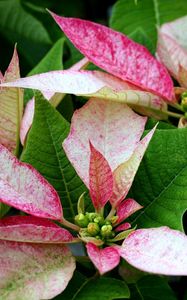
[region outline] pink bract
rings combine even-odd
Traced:
[[[61,17],[51,12],[52,16],[57,23],[74,45],[76,47],[92,62],[96,65],[102,68],[108,72],[126,81],[128,81],[136,85],[145,90],[147,90],[159,95],[171,101],[173,97],[173,83],[165,67],[152,56],[146,48],[141,45],[136,43],[121,33],[115,31],[105,26],[88,21],[74,18],[69,18]]]
[[[117,212],[116,214],[118,217],[117,223],[120,223],[127,218],[137,211],[143,208],[142,206],[133,199],[129,199],[131,198],[127,199],[126,199],[122,202],[120,204],[117,208]]]
[[[17,299],[32,300],[51,299],[63,291],[72,277],[75,267],[75,261],[71,254],[70,250],[65,245],[45,245],[4,241],[0,241],[0,299]]]
[[[89,159],[90,155],[89,140],[93,143],[95,148],[103,155],[108,162],[113,172],[121,163],[122,163],[130,158],[139,141],[144,129],[147,118],[139,116],[130,109],[127,105],[120,103],[115,103],[112,101],[107,101],[99,99],[90,99],[83,107],[75,112],[72,119],[70,134],[63,143],[63,147],[69,159],[80,177],[89,189]],[[129,135],[129,127],[131,133]]]
[[[141,270],[147,272],[158,274],[169,275],[187,275],[187,238],[185,234],[179,231],[173,230],[167,227],[159,227],[161,228],[141,229],[137,230],[133,232],[127,237],[123,243],[120,251],[120,255],[130,264],[136,268]]]
[[[119,264],[120,260],[120,256],[118,252],[115,248],[116,247],[107,247],[103,249],[98,248],[95,244],[91,243],[87,243],[86,248],[87,248],[87,252],[89,257],[95,266],[99,271],[101,275],[111,270],[117,266]]]
[[[6,240],[13,241],[39,243],[68,243],[73,241],[73,237],[69,231],[65,229],[60,227],[54,223],[46,219],[43,219],[32,216],[11,216],[0,220],[0,240]]]
[[[53,187],[30,165],[25,163],[19,162],[17,158],[12,155],[6,148],[0,145],[0,201],[23,211],[29,214],[40,217],[54,219],[58,220],[62,219],[62,208],[59,196]]]
[[[90,143],[90,149],[91,153],[90,156],[89,177],[89,190],[92,202],[97,211],[100,211],[101,208],[103,208],[111,196],[112,195],[113,187],[113,177],[111,169],[107,161],[101,153],[95,149],[91,142]]]

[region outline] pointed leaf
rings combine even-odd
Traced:
[[[23,163],[19,162],[17,158],[12,155],[6,148],[0,145],[0,201],[9,205],[17,208],[29,214],[41,217],[54,219],[58,220],[62,218],[62,209],[59,198],[57,193],[51,185],[30,165]]]
[[[187,184],[187,153],[186,140],[187,128],[182,129],[171,129],[173,130],[164,129],[156,131],[151,141],[148,149],[139,168],[129,194],[129,197],[135,198],[137,202],[144,207],[144,208],[131,217],[132,226],[137,225],[141,228],[156,227],[163,225],[169,226],[169,227],[183,231],[183,224],[182,219],[187,206],[187,192],[186,188]]]
[[[90,156],[89,177],[89,189],[92,202],[97,211],[100,211],[101,208],[103,208],[111,196],[112,195],[113,187],[113,177],[111,169],[107,161],[103,155],[97,150],[95,148],[90,141],[90,149],[91,153]]]
[[[130,233],[132,233],[135,229],[136,228],[131,228],[133,229],[126,230],[117,234],[113,239],[109,239],[108,241],[113,243],[124,240],[124,239],[128,237]]]
[[[0,86],[9,87],[18,87],[38,89],[49,99],[53,93],[68,93],[85,96],[86,97],[99,97],[97,98],[112,100],[118,102],[122,102],[126,103],[130,105],[144,107],[158,111],[157,113],[162,114],[162,110],[163,111],[167,110],[167,104],[163,100],[163,99],[149,92],[141,90],[141,89],[134,85],[121,80],[116,77],[100,71],[90,71],[84,70],[78,71],[77,67],[83,67],[84,61],[80,61],[77,65],[72,66],[69,70],[59,71],[54,71],[24,78],[9,83],[5,83]],[[72,82],[74,83],[72,86]]]
[[[45,243],[67,243],[73,241],[73,237],[69,231],[63,228],[62,228],[48,220],[35,217],[31,216],[11,216],[0,220],[0,239],[2,240],[17,241],[22,242]]]
[[[164,66],[159,63],[148,51],[145,47],[134,42],[122,34],[106,27],[92,22],[74,18],[67,18],[61,17],[53,13],[50,13],[59,26],[71,41],[79,50],[82,53],[92,62],[110,73],[124,80],[126,80],[144,89],[157,94],[169,100],[172,100],[173,94],[173,83]],[[76,31],[78,27],[80,31]]]
[[[85,197],[85,193],[86,192],[82,193],[78,200],[77,205],[77,210],[78,214],[83,213],[84,215],[85,209],[85,202],[84,195]]]
[[[0,94],[0,143],[7,147],[11,152],[15,152],[17,155],[19,144],[19,136],[20,124],[22,116],[23,106],[23,93],[20,89],[14,88],[2,89],[1,87]],[[13,56],[9,66],[2,80],[4,82],[12,81],[20,77],[19,70],[19,61],[16,49],[15,47]]]
[[[63,209],[65,218],[73,219],[77,213],[76,207],[78,198],[86,189],[82,182],[69,162],[62,148],[62,143],[69,133],[69,123],[51,106],[49,102],[43,99],[42,96],[37,95],[35,105],[35,113],[32,127],[28,134],[26,146],[21,156],[21,160],[31,164],[52,184],[57,191],[63,204]]]
[[[125,199],[117,208],[117,212],[116,214],[118,217],[117,223],[120,223],[127,218],[137,211],[143,208],[142,206],[133,199],[132,199],[128,198],[130,199]]]
[[[118,232],[130,229],[131,228],[131,224],[126,222],[120,225],[115,228],[114,229],[115,232]]]
[[[129,159],[129,160],[123,163],[117,168],[115,170],[113,174],[114,178],[114,181],[113,194],[110,200],[110,202],[113,206],[117,207],[121,201],[125,198],[131,186],[142,159],[151,139],[155,131],[156,127],[156,125],[138,144],[132,155]]]
[[[159,228],[143,229],[137,230],[130,234],[127,238],[123,243],[120,253],[123,258],[130,264],[136,268],[144,271],[157,274],[170,275],[187,275],[187,238],[185,234],[179,231],[173,230],[167,227],[161,227]]]
[[[157,53],[161,61],[168,69],[174,78],[178,79],[179,68],[180,64],[183,68],[187,69],[187,39],[185,34],[187,27],[187,16],[180,18],[172,22],[163,24],[159,30],[157,50]]]
[[[104,300],[125,299],[130,297],[129,289],[124,281],[108,277],[107,278],[103,277],[99,277],[101,278],[88,280],[86,284],[84,283],[80,288],[73,298],[72,300],[100,300],[100,299]]]
[[[20,132],[20,139],[22,146],[23,144],[24,146],[27,135],[27,134],[32,124],[34,115],[34,108],[35,106],[34,97],[27,102],[24,112],[23,117],[21,121]]]
[[[117,250],[113,247],[107,247],[103,249],[98,248],[95,244],[91,243],[87,243],[86,246],[88,254],[89,257],[95,266],[99,271],[101,275],[111,270],[117,266],[119,264],[120,260],[120,256]]]
[[[63,147],[69,159],[79,175],[88,188],[89,186],[89,163],[88,158],[90,154],[89,145],[90,138],[96,148],[106,159],[111,167],[112,171],[122,163],[130,158],[142,134],[146,120],[147,119],[136,114],[128,107],[124,104],[120,103],[116,103],[99,99],[90,99],[85,106],[75,112],[72,121],[71,130],[69,136],[63,143]],[[131,135],[129,135],[129,130],[131,131]]]
[[[0,246],[0,297],[2,300],[17,299],[32,300],[51,299],[63,291],[66,287],[73,274],[75,267],[75,262],[68,248],[62,245],[42,245],[5,241],[1,241]]]

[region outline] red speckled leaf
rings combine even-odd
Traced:
[[[32,166],[25,163],[19,162],[17,158],[12,155],[6,148],[0,145],[0,201],[21,210],[26,212],[26,213],[40,217],[60,220],[62,217],[62,210],[61,203],[59,197],[57,193],[54,189]]]
[[[119,264],[120,260],[120,256],[118,252],[114,247],[110,246],[103,249],[98,248],[95,244],[91,243],[87,243],[86,248],[87,248],[87,252],[89,257],[95,266],[98,270],[101,275],[111,270],[117,266]]]
[[[1,241],[0,246],[0,299],[5,300],[19,300],[17,299],[31,300],[52,299],[63,291],[72,277],[75,267],[75,262],[68,248],[63,245],[44,245],[23,243],[6,241]]]
[[[91,142],[90,143],[90,149],[91,153],[90,157],[89,176],[89,188],[90,194],[93,204],[97,211],[104,207],[107,202],[111,196],[112,195],[113,187],[113,177],[111,169],[107,161],[104,157],[99,151],[95,149]]]
[[[187,24],[187,18],[186,16],[175,20],[175,21],[163,24],[159,30],[157,50],[157,53],[160,60],[168,69],[172,76],[178,80],[179,67],[180,65],[185,69],[187,69],[187,40],[186,36]]]
[[[57,23],[74,45],[81,52],[93,63],[110,73],[124,80],[126,80],[146,90],[148,90],[161,96],[169,100],[172,100],[173,94],[173,83],[165,67],[152,56],[146,48],[141,45],[134,42],[121,33],[115,31],[105,26],[88,21],[74,18],[69,18],[61,17],[51,12],[52,16]]]
[[[118,232],[130,229],[131,228],[131,224],[126,222],[118,226],[113,230],[116,232]]]
[[[11,216],[0,220],[0,239],[2,240],[17,241],[21,242],[44,243],[67,243],[73,241],[73,237],[69,231],[65,229],[60,227],[54,223],[46,219],[43,219],[31,216]]]
[[[117,213],[116,213],[118,217],[117,223],[120,223],[127,218],[137,211],[143,208],[142,206],[133,199],[129,199],[131,198],[124,200],[117,208]]]
[[[173,230],[167,227],[159,227],[161,228],[141,229],[137,230],[130,234],[123,243],[120,252],[121,256],[130,264],[136,268],[141,270],[147,272],[158,274],[169,275],[187,275],[187,238],[185,234],[179,231]]]
[[[89,189],[89,159],[90,155],[89,140],[93,143],[95,148],[103,155],[108,162],[113,172],[121,163],[122,163],[130,158],[134,151],[144,130],[144,127],[147,119],[138,115],[131,110],[127,105],[99,99],[90,99],[83,107],[75,112],[72,120],[70,134],[64,142],[63,147],[69,159],[79,175]]]
[[[139,167],[141,161],[150,141],[156,129],[156,125],[138,144],[131,157],[117,168],[115,170],[113,174],[114,178],[114,182],[113,193],[112,197],[110,199],[110,203],[115,207],[117,207],[120,203],[126,196],[132,184],[137,171]]]

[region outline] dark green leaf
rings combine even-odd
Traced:
[[[186,0],[183,0],[172,2],[172,4],[170,0],[140,0],[136,1],[128,0],[118,0],[114,6],[110,22],[111,27],[128,35],[135,39],[136,42],[142,43],[147,46],[150,50],[155,51],[157,36],[157,27],[166,22],[168,22],[185,15],[186,13]]]
[[[49,37],[48,33],[40,21],[39,21],[30,14],[24,10],[19,0],[0,0],[0,33],[4,35],[12,43],[18,43],[18,48],[20,52],[21,52],[31,65],[35,65],[39,61],[49,48],[51,44],[51,41]]]
[[[146,276],[141,279],[135,284],[131,285],[130,289],[131,291],[131,298],[129,299],[136,300],[167,300],[175,300],[177,299],[174,294],[174,293],[168,284],[165,278],[158,277],[154,276]]]
[[[141,211],[137,212],[133,218],[133,226],[138,223],[138,227],[152,227],[166,225],[174,229],[183,230],[182,221],[182,217],[187,207],[187,133],[187,129],[173,129],[171,130],[157,130],[151,141],[137,174],[129,196],[133,197],[137,201],[145,207]]]
[[[88,280],[86,284],[83,284],[79,291],[72,299],[73,300],[107,300],[120,299],[124,299],[129,298],[130,295],[129,290],[127,286],[124,281],[118,280],[119,279],[101,277],[101,278],[94,280]]]
[[[34,119],[32,127],[28,135],[26,146],[22,154],[21,160],[29,163],[35,167],[54,187],[58,192],[61,199],[65,217],[66,217],[72,220],[77,213],[76,205],[79,197],[86,189],[86,188],[69,162],[62,147],[62,143],[69,133],[69,123],[51,106],[49,102],[45,100],[39,95],[36,99],[36,105]]]
[[[6,214],[10,209],[11,208],[7,205],[3,203],[0,203],[0,218],[2,218],[5,214],[6,216]]]

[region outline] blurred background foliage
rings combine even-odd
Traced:
[[[180,0],[171,2],[170,0],[101,0],[9,0],[0,0],[0,33],[1,45],[0,49],[1,67],[2,73],[6,69],[13,51],[14,44],[17,43],[18,50],[21,63],[21,75],[24,76],[28,74],[52,48],[56,41],[64,35],[46,10],[46,8],[60,15],[71,17],[78,17],[98,22],[109,26],[128,35],[134,40],[143,44],[153,53],[155,52],[157,33],[157,27],[164,23],[175,19],[186,14],[187,10],[187,0]],[[64,66],[67,67],[82,57],[72,46],[68,41],[63,44],[63,56]],[[54,68],[52,65],[49,69],[56,69],[56,65],[54,61]]]

